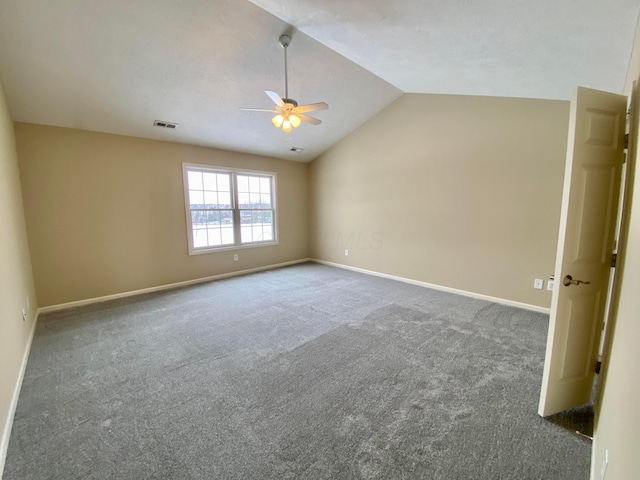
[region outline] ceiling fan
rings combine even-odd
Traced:
[[[272,119],[272,123],[278,128],[282,128],[283,131],[290,132],[294,127],[298,127],[302,121],[315,125],[319,125],[322,121],[305,114],[308,112],[328,109],[328,104],[322,102],[303,105],[299,105],[294,99],[288,98],[287,49],[291,41],[291,37],[287,35],[282,35],[278,40],[284,51],[285,79],[285,98],[281,98],[276,92],[270,91],[264,91],[275,104],[275,109],[241,108],[241,110],[248,111],[252,111],[271,112],[276,114]]]

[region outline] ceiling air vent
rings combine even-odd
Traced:
[[[165,121],[155,120],[153,125],[157,127],[161,127],[171,129],[176,129],[179,124],[177,123],[167,122]]]
[[[300,147],[292,147],[290,150],[293,152],[299,153],[303,151],[304,149]]]

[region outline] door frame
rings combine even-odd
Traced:
[[[631,201],[635,180],[636,162],[640,130],[640,100],[638,96],[640,92],[640,79],[633,82],[632,91],[628,101],[629,108],[628,137],[628,145],[626,153],[625,181],[622,186],[621,197],[621,210],[619,232],[617,240],[617,261],[611,281],[611,292],[609,300],[609,309],[607,313],[605,328],[602,334],[604,338],[602,353],[602,365],[597,384],[594,402],[594,410],[596,421],[599,415],[600,407],[606,381],[613,333],[615,329],[619,305],[621,287],[625,271],[625,259],[628,241],[628,236],[630,225]]]

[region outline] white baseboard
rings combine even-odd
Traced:
[[[9,411],[6,418],[5,426],[0,439],[0,480],[2,479],[4,470],[7,452],[14,418],[21,389],[31,348],[31,346],[40,312],[38,310],[35,315],[23,357],[18,377],[11,400]]]
[[[406,278],[350,266],[312,258],[310,261],[326,265],[358,272],[366,274],[385,278],[403,282],[428,288],[469,297],[488,301],[500,304],[524,309],[541,313],[550,314],[550,308],[547,308],[486,295],[453,288]]]
[[[153,287],[93,298],[53,305],[40,308],[38,312],[42,314],[86,305],[143,294],[162,291],[216,280],[269,270],[306,262],[312,260],[308,258],[296,260],[238,271],[185,281]]]

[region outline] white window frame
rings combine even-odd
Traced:
[[[279,240],[277,214],[277,176],[275,172],[259,171],[218,166],[204,164],[182,163],[184,199],[188,249],[189,256],[225,251],[279,245]],[[234,245],[194,247],[192,217],[189,197],[188,170],[216,173],[226,173],[231,174],[231,186],[232,208],[234,223]],[[240,211],[249,209],[240,209],[238,199],[237,176],[243,174],[256,176],[269,177],[271,181],[271,189],[273,217],[273,240],[247,243],[241,243],[241,234]]]

